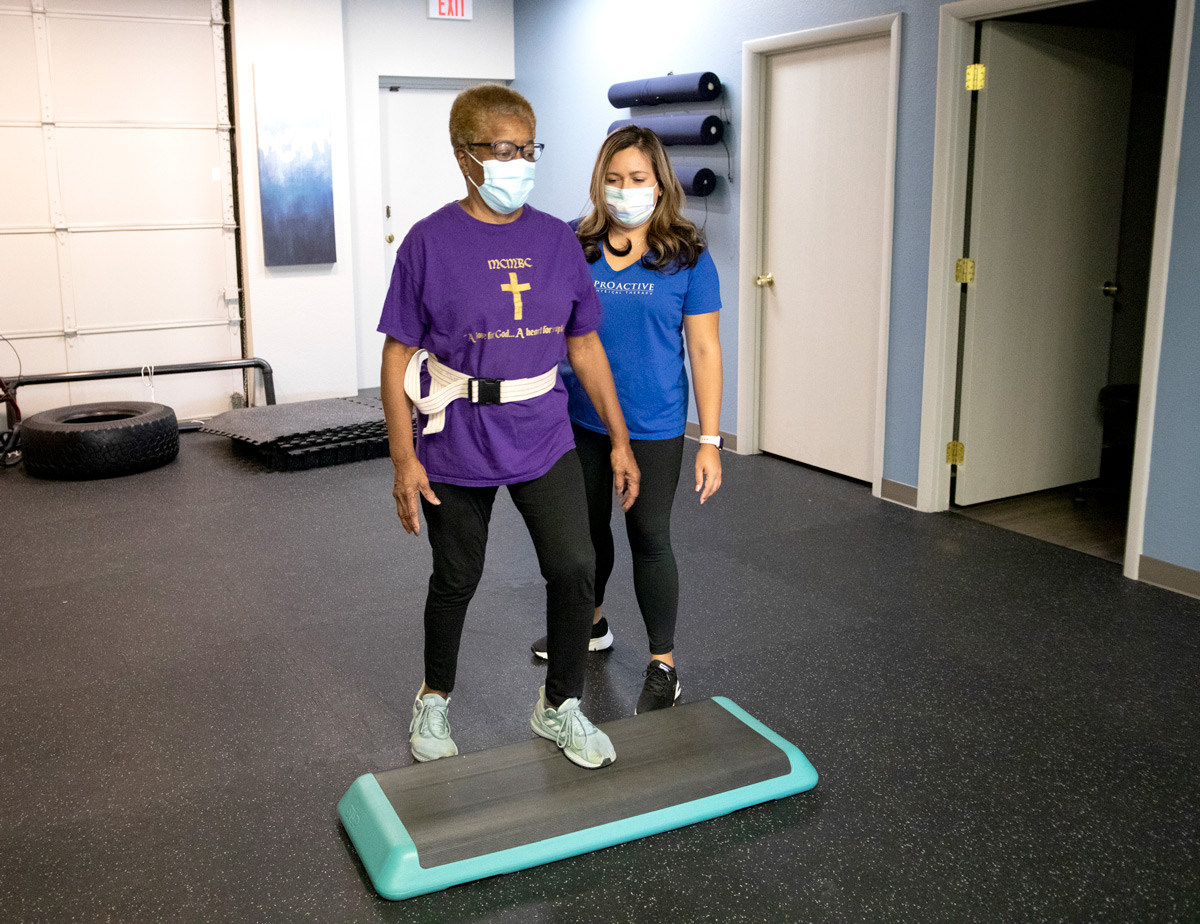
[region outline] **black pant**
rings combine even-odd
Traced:
[[[546,698],[553,706],[583,694],[585,663],[594,601],[594,555],[587,531],[583,482],[577,452],[569,451],[541,478],[506,486],[528,528],[546,584],[546,614],[549,662],[546,683]],[[441,504],[421,501],[433,554],[433,572],[430,578],[424,616],[425,638],[425,683],[431,689],[448,693],[454,689],[459,648],[467,609],[483,572],[489,523],[497,488],[430,483]]]
[[[682,464],[683,441],[681,437],[662,440],[631,440],[632,451],[641,473],[640,494],[626,515],[626,527],[632,555],[635,593],[648,635],[651,655],[667,654],[674,650],[674,637],[678,608],[678,571],[670,540],[670,516]],[[602,606],[607,581],[614,567],[614,544],[611,529],[613,483],[610,459],[611,445],[607,435],[574,426],[576,445],[583,468],[591,537],[596,555],[595,606]]]

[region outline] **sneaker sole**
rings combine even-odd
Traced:
[[[589,640],[588,651],[599,651],[606,650],[612,647],[614,641],[614,637],[610,629],[603,637]],[[538,650],[531,647],[531,650],[534,656],[543,660],[548,660],[548,652]]]
[[[410,751],[415,760],[422,763],[432,761],[446,757],[458,756],[459,752],[456,745],[454,751],[449,754],[426,756],[421,754],[414,748],[410,745]]]
[[[669,707],[662,707],[665,708],[670,708],[675,706],[681,694],[681,684],[677,681],[675,693],[674,697]],[[635,706],[635,715],[639,714]],[[657,710],[648,710],[651,711],[659,711]]]
[[[600,763],[589,762],[582,758],[564,749],[560,749],[561,753],[569,760],[573,763],[585,769],[599,769],[608,766],[613,762],[612,758],[604,758]],[[543,738],[552,742],[557,746],[556,736],[549,735],[542,731],[531,718],[530,726],[534,733]]]

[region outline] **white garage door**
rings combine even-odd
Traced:
[[[220,0],[0,0],[0,261],[0,331],[14,346],[24,374],[97,370],[240,358],[242,345],[224,27]],[[229,408],[231,394],[242,391],[242,373],[226,371],[160,377],[153,382],[154,400],[173,406],[181,416],[200,416]],[[18,393],[23,413],[89,401],[151,398],[148,380],[127,379],[24,388]],[[0,343],[0,376],[17,375],[18,360],[12,349]]]

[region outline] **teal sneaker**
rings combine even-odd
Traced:
[[[554,741],[568,759],[579,766],[590,769],[606,767],[616,759],[615,750],[608,736],[594,726],[580,710],[578,698],[571,698],[565,701],[556,709],[549,707],[545,698],[545,686],[539,688],[538,700],[530,720],[532,730],[541,737]]]
[[[459,749],[449,735],[451,731],[448,716],[449,697],[444,698],[434,693],[428,693],[423,696],[418,692],[413,708],[413,717],[410,724],[410,746],[413,756],[417,761],[424,762],[457,755]],[[421,689],[425,688],[423,683]]]

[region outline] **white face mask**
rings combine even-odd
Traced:
[[[494,211],[501,214],[509,214],[522,207],[533,189],[535,163],[519,157],[509,161],[490,160],[480,161],[467,151],[469,156],[483,167],[485,180],[482,185],[475,183],[468,175],[468,179],[476,187],[487,205]]]
[[[656,205],[655,191],[657,184],[652,187],[637,187],[623,188],[605,185],[605,197],[608,210],[612,217],[623,226],[631,228],[639,226],[647,221],[653,212]]]

